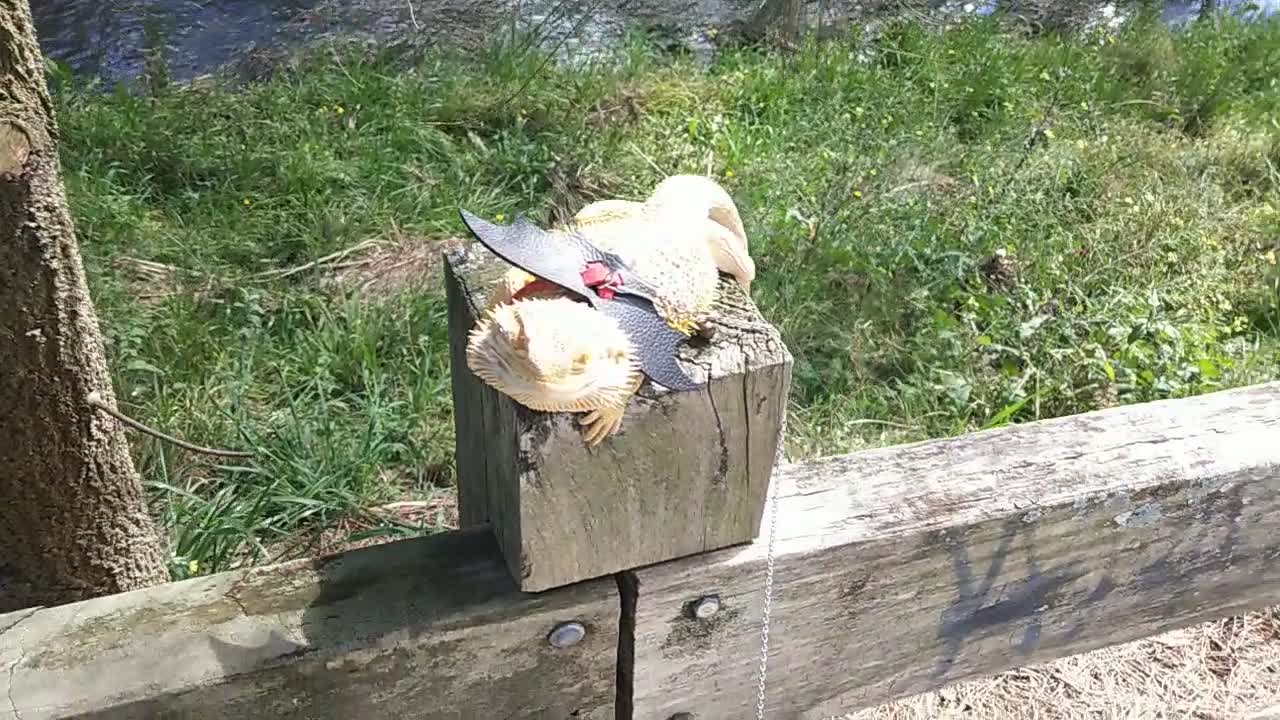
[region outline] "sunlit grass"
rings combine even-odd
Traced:
[[[761,272],[753,294],[796,354],[789,452],[799,458],[1275,379],[1280,355],[1277,249],[1280,244],[1280,24],[1224,22],[1176,34],[1152,25],[1076,40],[1015,37],[984,21],[939,36],[910,23],[890,28],[879,39],[849,38],[784,53],[752,48],[724,49],[709,68],[632,43],[614,62],[575,68],[542,67],[541,59],[496,51],[480,58],[321,55],[247,88],[167,89],[152,97],[59,88],[64,171],[124,410],[199,443],[254,449],[260,456],[246,467],[219,467],[139,436],[136,455],[173,545],[175,573],[221,568],[245,558],[271,559],[269,548],[303,530],[327,529],[387,500],[431,497],[450,481],[453,445],[444,303],[437,272],[394,297],[372,297],[317,282],[323,271],[270,276],[366,240],[407,236],[428,244],[460,233],[458,206],[489,216],[575,207],[598,196],[643,197],[664,173],[710,172],[737,198]],[[126,257],[172,266],[168,275],[138,279]],[[409,533],[423,529],[368,521],[364,526]]]

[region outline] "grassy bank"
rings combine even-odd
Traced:
[[[1227,23],[1178,35],[1154,26],[1078,41],[1010,36],[983,22],[939,36],[904,25],[871,42],[854,38],[786,53],[726,48],[708,69],[634,44],[612,64],[564,70],[501,50],[479,59],[323,53],[250,88],[167,89],[149,98],[58,88],[65,174],[123,408],[140,419],[202,444],[255,449],[255,463],[225,467],[137,435],[136,457],[172,540],[177,576],[300,552],[318,534],[344,541],[381,533],[413,533],[445,524],[453,442],[443,295],[434,252],[459,231],[458,206],[489,216],[571,210],[598,196],[642,197],[667,172],[710,172],[738,201],[760,270],[755,299],[782,328],[797,360],[788,451],[796,458],[910,440],[1273,379],[1280,374],[1280,125],[1280,24]],[[374,509],[398,500],[416,500],[413,515]]]

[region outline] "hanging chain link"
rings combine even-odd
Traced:
[[[771,480],[769,493],[771,508],[771,515],[767,555],[767,562],[763,606],[760,661],[757,704],[757,720],[763,720],[765,707],[766,677],[771,605],[774,574],[774,550],[776,535],[778,511],[778,505],[776,493],[778,483],[776,474]]]

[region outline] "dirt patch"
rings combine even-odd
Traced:
[[[1010,290],[1017,284],[1017,263],[1002,248],[987,258],[980,266],[980,271],[984,280],[992,290]]]
[[[441,493],[429,499],[397,501],[372,508],[371,512],[385,519],[405,524],[438,528],[442,530],[457,529],[459,525],[459,519],[456,495]]]
[[[398,530],[407,529],[425,533],[452,530],[459,528],[459,518],[456,493],[451,488],[433,492],[427,496],[392,501],[366,508],[337,519],[324,527],[301,532],[267,545],[267,557],[255,560],[246,553],[237,566],[265,566],[307,558],[313,558],[402,540],[407,536]]]
[[[389,298],[406,290],[437,285],[440,281],[440,267],[445,253],[464,244],[461,238],[431,239],[409,234],[395,228],[384,240],[372,242],[359,252],[332,266],[320,278],[321,287],[354,291],[361,296],[375,300]]]
[[[603,129],[611,125],[627,125],[639,119],[643,114],[643,105],[640,93],[632,89],[625,89],[595,103],[586,119],[587,124],[598,130]]]
[[[616,181],[589,165],[584,166],[570,161],[556,163],[547,173],[545,179],[551,190],[550,205],[547,217],[547,225],[558,225],[568,221],[586,205],[597,200],[615,197],[612,188],[616,187]]]
[[[1249,720],[1280,718],[1280,606],[1180,630],[1038,666],[1014,670],[844,716],[844,720],[917,720],[947,718],[979,718],[995,720],[1034,718],[1045,720],[1120,718],[1139,720],[1174,717]]]
[[[901,194],[911,196],[930,194],[951,194],[963,189],[962,184],[954,178],[943,173],[929,163],[919,158],[907,156],[897,162],[889,172],[889,195],[897,195]]]
[[[127,256],[115,259],[111,265],[124,279],[131,298],[145,305],[157,305],[174,296],[185,293],[189,294],[197,301],[205,300],[225,285],[215,278],[167,264]]]

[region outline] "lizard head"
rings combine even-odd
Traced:
[[[606,316],[588,305],[566,297],[521,299],[494,307],[470,333],[467,350],[467,364],[481,380],[525,406],[536,410],[555,411],[578,411],[626,402],[639,370],[636,354],[625,332]]]

